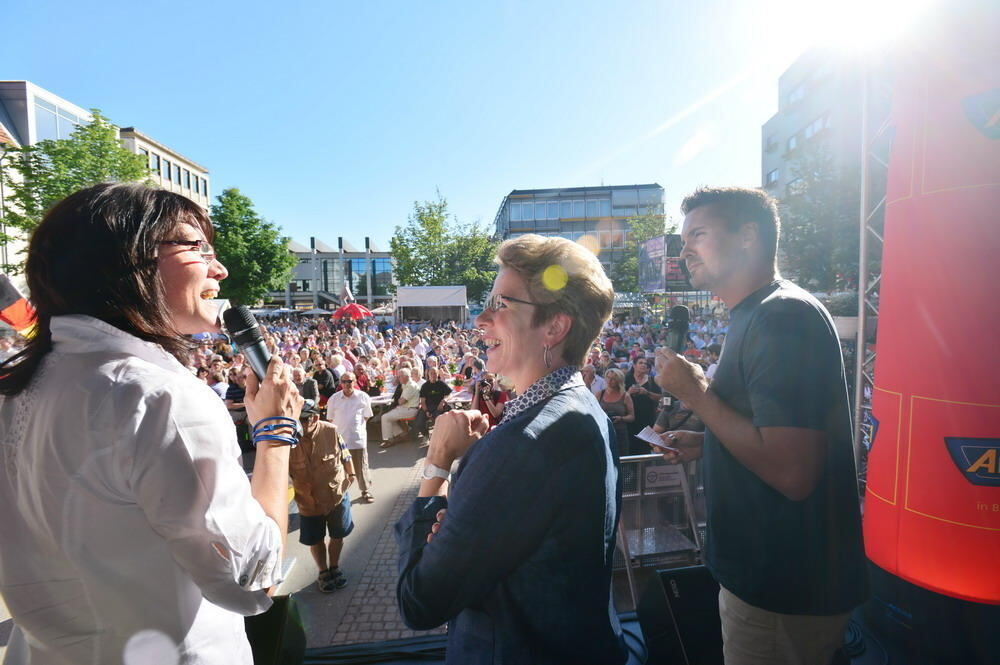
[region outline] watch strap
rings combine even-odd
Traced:
[[[425,461],[422,473],[422,478],[427,480],[437,478],[448,479],[450,476],[450,471],[437,466],[425,460]]]

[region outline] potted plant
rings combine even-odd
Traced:
[[[385,383],[384,376],[380,374],[376,376],[372,384],[374,392],[372,396],[376,396],[381,395],[384,389]]]

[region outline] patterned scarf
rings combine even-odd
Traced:
[[[500,422],[502,424],[550,397],[560,390],[585,385],[578,366],[568,365],[555,370],[535,382],[523,393],[506,403],[503,416]]]

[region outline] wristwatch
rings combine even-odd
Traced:
[[[422,473],[422,478],[426,480],[437,478],[448,479],[450,476],[450,471],[437,466],[429,462],[425,461]]]

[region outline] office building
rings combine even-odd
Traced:
[[[500,239],[505,240],[527,233],[562,237],[584,244],[596,252],[607,273],[613,276],[615,267],[632,243],[626,219],[649,213],[664,214],[664,189],[658,184],[654,184],[514,190],[504,197],[495,219],[496,236]]]
[[[292,277],[284,291],[269,292],[266,304],[294,309],[309,309],[315,307],[332,310],[344,302],[345,287],[349,290],[357,302],[373,309],[391,302],[392,298],[389,289],[393,282],[393,267],[390,253],[379,250],[369,238],[365,238],[365,249],[359,249],[343,238],[338,237],[336,249],[313,237],[307,246],[290,240],[288,248],[297,258]]]
[[[33,145],[43,140],[67,139],[77,126],[91,121],[92,117],[88,111],[28,81],[27,80],[0,81],[0,168],[5,164],[9,148]],[[210,184],[207,169],[131,127],[118,130],[122,146],[135,153],[145,155],[149,161],[152,181],[161,187],[185,195],[207,210],[209,206]],[[15,237],[11,242],[0,244],[0,267],[7,273],[12,271],[7,267],[22,262],[25,242],[2,223],[7,211],[9,191],[0,188],[0,232]],[[4,171],[11,178],[17,176],[10,168]],[[24,289],[24,283],[15,277],[18,287]]]
[[[861,160],[861,116],[862,70],[858,62],[843,55],[821,50],[811,50],[799,57],[779,78],[779,111],[763,125],[761,180],[763,188],[777,198],[782,199],[797,184],[796,160],[809,150],[821,144],[831,155],[835,164],[841,167],[859,165]]]
[[[209,174],[206,168],[140,132],[133,127],[119,129],[119,134],[123,147],[134,153],[143,155],[147,160],[152,181],[160,187],[186,196],[207,210],[210,205],[210,186]]]

